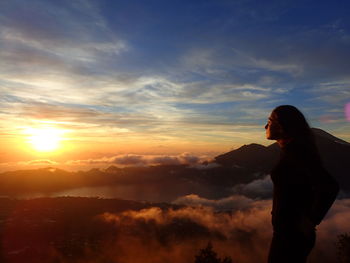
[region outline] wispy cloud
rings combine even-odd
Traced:
[[[147,249],[147,256],[150,251],[157,251],[157,255],[149,254],[153,262],[163,262],[159,257],[159,253],[169,255],[169,251],[174,254],[170,258],[170,262],[189,261],[193,258],[193,254],[187,254],[188,246],[193,250],[193,246],[198,246],[198,240],[211,240],[215,247],[220,248],[220,253],[231,256],[233,260],[246,263],[259,262],[266,260],[270,242],[272,237],[271,214],[271,200],[247,202],[245,207],[240,201],[236,206],[231,206],[232,212],[216,212],[215,207],[221,201],[207,200],[207,206],[184,207],[177,209],[161,209],[157,207],[153,207],[136,211],[127,211],[116,214],[106,213],[98,217],[105,222],[115,227],[115,231],[125,240],[129,240],[143,251],[145,242],[155,249]],[[346,232],[349,226],[349,199],[337,201],[325,220],[317,228],[317,243],[310,256],[310,261],[321,262],[334,262],[336,258],[336,248],[334,244],[338,235]],[[173,235],[169,239],[157,237],[164,228],[172,233],[171,229],[176,228],[179,224],[183,227],[190,223],[193,230],[189,235],[186,231]],[[115,242],[114,246],[128,253],[128,248],[123,246],[124,242]],[[134,262],[133,252],[126,258],[126,262]],[[119,229],[137,229],[138,230],[117,232]],[[177,253],[180,245],[182,253],[180,257]],[[114,257],[120,259],[119,253]]]
[[[145,155],[137,154],[120,154],[112,156],[107,156],[91,159],[77,159],[60,162],[48,159],[36,159],[27,161],[11,162],[0,162],[1,170],[28,169],[35,167],[61,166],[67,169],[72,170],[91,168],[105,168],[112,165],[119,167],[142,167],[158,165],[188,165],[195,168],[205,169],[214,167],[218,165],[202,166],[201,162],[210,160],[214,156],[202,155],[197,155],[189,153],[182,153],[177,155],[161,155],[143,154]]]
[[[94,159],[82,160],[74,160],[66,162],[67,165],[95,165],[93,164],[102,165],[106,165],[129,166],[137,166],[160,165],[176,165],[185,164],[194,165],[198,163],[207,159],[207,158],[203,157],[199,157],[188,153],[184,153],[176,156],[164,155],[138,155],[134,154],[118,155],[110,157],[106,157]]]
[[[350,54],[347,21],[341,13],[328,18],[320,15],[314,24],[307,22],[303,25],[296,22],[291,17],[305,18],[298,4],[287,2],[261,5],[256,2],[224,2],[208,4],[172,3],[170,8],[161,4],[152,7],[141,4],[136,5],[89,1],[61,2],[34,0],[29,7],[20,0],[1,3],[0,16],[0,40],[2,47],[0,58],[0,87],[2,108],[0,112],[0,133],[5,134],[16,134],[23,126],[36,125],[41,121],[56,123],[81,135],[100,137],[104,133],[106,137],[121,136],[125,138],[158,138],[153,141],[182,139],[191,142],[213,141],[223,148],[235,141],[236,145],[250,141],[263,142],[261,127],[270,111],[279,104],[293,104],[302,108],[317,107],[333,114],[349,101],[348,83]],[[346,134],[349,128],[339,128],[340,122],[333,122],[332,131],[341,130],[338,134]],[[311,109],[310,118],[319,121],[320,115]],[[185,5],[190,15],[174,13],[175,10],[182,10]],[[212,7],[221,15],[212,16]],[[332,10],[337,14],[339,7],[331,6]],[[321,8],[317,10],[322,15],[325,10]],[[284,15],[291,12],[299,15]]]
[[[173,201],[173,203],[183,205],[197,207],[210,207],[214,208],[218,210],[225,210],[240,209],[249,207],[254,201],[242,195],[235,195],[225,198],[217,200],[212,200],[204,198],[194,194],[190,194],[179,198]]]

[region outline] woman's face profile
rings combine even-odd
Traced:
[[[284,134],[283,130],[281,126],[278,122],[276,114],[273,111],[270,116],[266,125],[265,124],[266,134],[266,138],[270,140],[275,140],[282,139]]]

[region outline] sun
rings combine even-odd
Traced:
[[[62,139],[62,131],[56,128],[48,127],[50,128],[31,128],[27,129],[28,139],[28,141],[32,146],[35,150],[42,152],[49,152],[57,150],[60,146],[60,142]]]

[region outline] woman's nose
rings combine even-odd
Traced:
[[[268,128],[268,124],[266,124],[264,128],[267,129]]]

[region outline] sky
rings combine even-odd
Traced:
[[[264,125],[271,111],[278,105],[291,104],[299,108],[306,116],[311,126],[320,128],[346,141],[350,141],[350,8],[349,1],[262,1],[240,0],[133,1],[84,0],[78,1],[12,0],[0,2],[0,170],[39,165],[52,165],[83,169],[85,164],[106,164],[115,158],[138,158],[142,156],[178,158],[182,156],[196,156],[200,159],[206,159],[250,143],[271,144],[265,137]]]

